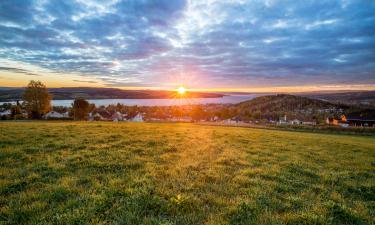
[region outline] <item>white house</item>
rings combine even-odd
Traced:
[[[299,120],[297,119],[296,119],[289,121],[289,123],[293,125],[299,125],[303,123]]]
[[[219,117],[217,116],[213,116],[215,117],[211,117],[210,120],[211,121],[218,121],[219,119]]]
[[[45,118],[43,119],[56,118],[67,118],[69,117],[67,112],[65,113],[60,113],[55,111],[51,111],[49,112],[43,116]]]
[[[7,116],[11,115],[11,110],[5,110],[7,111],[0,112],[0,116]]]
[[[111,116],[111,120],[115,122],[120,121],[122,121],[124,119],[122,114],[120,112],[116,112]]]
[[[170,120],[170,121],[175,122],[191,122],[192,120],[192,118],[187,116],[183,117],[172,117]]]
[[[238,121],[231,119],[225,119],[227,120],[223,120],[222,123],[227,124],[237,124],[238,122]]]
[[[302,124],[305,125],[315,125],[318,124],[314,121],[303,121]]]
[[[282,125],[288,124],[287,116],[285,114],[284,117],[279,118],[279,122],[278,120],[277,124]]]
[[[140,113],[139,112],[136,116],[131,119],[131,121],[136,122],[143,122],[144,120],[143,119],[143,115]]]
[[[104,120],[104,119],[99,113],[95,112],[96,113],[90,112],[89,115],[88,119],[89,121],[100,120]]]

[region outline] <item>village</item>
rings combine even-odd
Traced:
[[[196,123],[208,123],[218,125],[231,125],[238,126],[261,125],[292,126],[334,126],[346,128],[347,127],[375,127],[375,118],[361,115],[356,116],[352,115],[346,115],[343,109],[328,108],[316,110],[322,116],[318,120],[316,116],[312,116],[312,109],[300,110],[296,110],[299,114],[287,112],[277,118],[265,118],[258,114],[258,118],[254,116],[244,116],[230,105],[220,104],[194,105],[154,107],[138,106],[126,106],[121,104],[97,107],[90,103],[90,109],[84,116],[82,120],[93,121],[130,122],[173,122]],[[29,118],[28,114],[23,108],[22,104],[18,103],[14,104],[6,103],[0,106],[0,120],[24,120]],[[48,120],[75,120],[75,118],[72,107],[65,107],[57,106],[47,113],[43,115],[41,119]]]

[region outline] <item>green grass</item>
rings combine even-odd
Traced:
[[[188,124],[77,122],[2,122],[0,128],[0,224],[213,224],[375,224],[375,137],[337,135],[228,127],[203,126]]]

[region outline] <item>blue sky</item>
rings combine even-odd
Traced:
[[[0,5],[0,86],[15,85],[24,85],[31,79],[54,81],[53,86],[64,85],[87,86],[91,85],[127,88],[170,88],[182,84],[194,89],[247,89],[285,87],[333,87],[374,89],[375,82],[375,0],[335,0],[303,1],[251,0],[247,1],[213,0],[200,1],[166,0],[149,1],[141,0],[1,0]]]

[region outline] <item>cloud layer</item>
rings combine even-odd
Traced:
[[[197,88],[232,87],[284,86],[342,84],[375,84],[375,1],[342,0],[300,1],[254,0],[250,1],[210,0],[205,1],[163,0],[156,1],[136,0],[114,0],[110,1],[90,0],[2,0],[0,4],[0,59],[16,61],[33,65],[56,72],[56,76],[69,73],[80,74],[85,80],[92,78],[98,79],[110,86],[148,86],[167,87],[182,83]],[[10,68],[0,67],[0,70],[14,71],[18,73],[27,73],[21,68]]]

